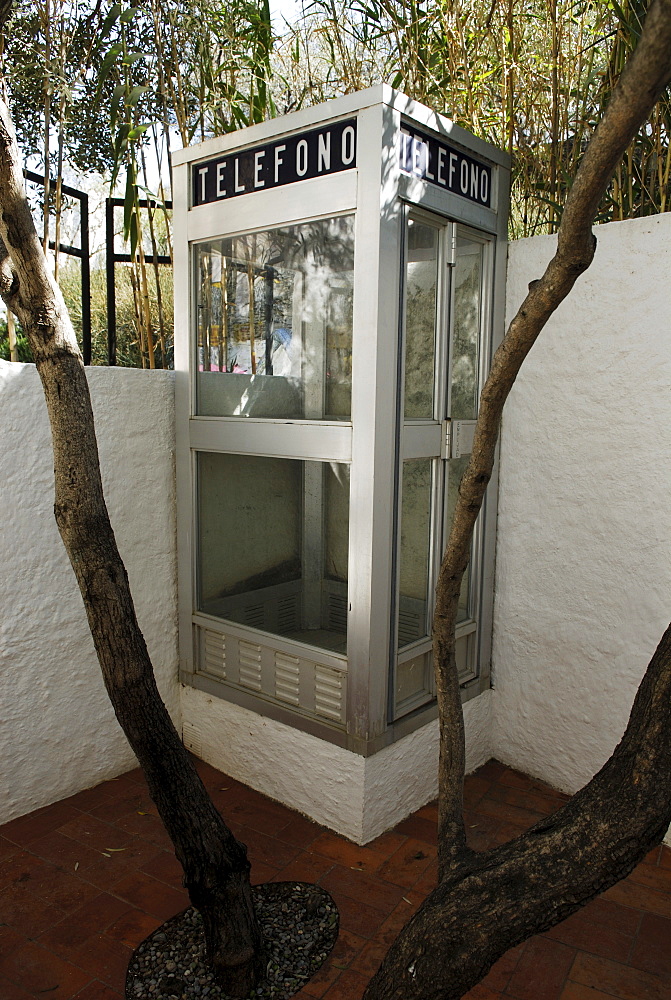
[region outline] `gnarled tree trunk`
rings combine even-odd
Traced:
[[[671,79],[671,0],[656,0],[650,8],[640,42],[623,73],[580,166],[562,216],[557,252],[541,279],[533,283],[495,356],[481,398],[472,455],[461,483],[450,537],[439,575],[434,624],[434,649],[440,717],[439,814],[439,885],[397,939],[365,992],[364,1000],[455,1000],[480,981],[494,962],[510,947],[562,920],[630,872],[652,846],[660,842],[671,819],[671,628],[665,633],[639,689],[624,738],[604,768],[556,814],[505,846],[478,855],[467,848],[463,820],[464,734],[455,652],[455,624],[462,577],[467,565],[474,527],[492,471],[503,406],[522,364],[547,321],[594,258],[596,243],[591,227],[597,206],[622,155]]]
[[[152,797],[175,848],[191,900],[203,915],[209,956],[221,984],[233,995],[246,996],[262,971],[262,943],[252,904],[246,849],[228,829],[212,803],[174,727],[158,691],[145,642],[137,622],[125,568],[119,554],[103,496],[93,418],[85,372],[65,305],[43,254],[24,193],[22,172],[10,117],[4,103],[0,101],[0,291],[6,303],[19,318],[28,339],[43,386],[52,430],[55,477],[55,517],[78,582],[108,693],[118,719],[144,771]]]
[[[365,1000],[455,1000],[477,983],[503,951],[558,922],[626,874],[661,837],[671,818],[671,634],[667,631],[642,681],[624,739],[600,773],[558,812],[512,842],[481,855],[466,849],[462,812],[464,765],[463,725],[454,652],[456,607],[474,526],[491,473],[502,408],[521,365],[545,323],[591,261],[595,245],[590,226],[599,199],[625,147],[671,78],[671,0],[654,0],[640,42],[583,161],[563,215],[557,255],[527,297],[497,353],[483,394],[472,456],[461,486],[449,544],[440,572],[434,632],[441,733],[439,851],[440,883],[398,938],[365,992]],[[103,499],[88,386],[64,304],[46,264],[23,193],[18,157],[7,109],[0,104],[0,291],[25,328],[44,388],[53,434],[56,484],[56,518],[81,589],[107,689],[120,722],[146,774],[150,790],[182,863],[191,899],[204,915],[210,958],[230,993],[245,994],[259,973],[261,944],[252,908],[245,851],[228,830],[211,803],[161,701]],[[11,4],[0,0],[0,26]]]

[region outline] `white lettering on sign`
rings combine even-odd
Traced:
[[[343,164],[347,166],[351,164],[354,160],[356,147],[355,142],[355,131],[353,126],[348,126],[343,130],[341,144],[341,156]]]
[[[260,176],[263,165],[262,161],[265,156],[265,151],[262,150],[255,153],[254,182],[254,188],[261,188],[265,186],[265,182]]]
[[[299,177],[303,176],[307,173],[308,167],[308,145],[306,140],[300,140],[297,145],[296,150],[296,172]]]
[[[462,194],[468,194],[468,161],[462,160],[461,164],[460,173],[460,186]]]
[[[428,144],[423,143],[424,150],[425,164],[425,177],[429,180],[435,182],[435,175],[430,170],[430,152]]]
[[[330,169],[331,157],[331,135],[328,131],[326,134],[320,134],[318,138],[318,163],[317,168],[319,172]]]
[[[418,176],[423,176],[423,171],[422,155],[423,144],[419,141],[413,138],[412,142],[413,154],[413,172]]]
[[[208,167],[204,167],[199,169],[198,173],[201,181],[201,200],[204,200],[205,196],[206,186],[206,178],[208,171]]]
[[[444,163],[446,151],[442,146],[438,151],[438,170],[437,179],[438,183],[444,186],[446,182],[444,174],[444,169],[445,163]]]
[[[457,156],[454,152],[450,152],[449,157],[449,183],[450,189],[455,181],[453,180],[456,167],[457,160]]]
[[[471,163],[471,177],[470,196],[473,200],[477,200],[479,196],[479,168],[477,163]]]
[[[279,173],[280,167],[284,161],[281,155],[282,152],[286,151],[286,145],[278,145],[275,149],[275,182],[277,185],[279,178]]]
[[[241,193],[246,190],[245,185],[240,183],[239,172],[239,158],[236,157],[234,164],[234,172],[235,176],[234,189],[236,193]]]
[[[194,163],[191,168],[191,194],[193,207],[264,189],[291,184],[304,179],[321,178],[356,166],[356,118],[327,122],[316,128],[294,134],[288,134],[259,146],[232,151],[205,162]]]
[[[224,185],[224,173],[226,166],[226,161],[223,161],[217,164],[217,197],[226,197],[226,191]]]
[[[408,123],[399,132],[398,156],[400,169],[405,173],[429,182],[450,192],[461,195],[479,204],[490,207],[492,166],[467,152],[452,146],[437,135],[427,135]]]

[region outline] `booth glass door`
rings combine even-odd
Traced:
[[[479,393],[489,340],[489,293],[492,269],[492,243],[485,235],[418,210],[410,210],[406,220],[401,343],[399,370],[399,447],[396,489],[396,528],[390,714],[396,720],[429,702],[434,696],[431,638],[435,585],[455,506],[459,484],[471,450]],[[457,660],[462,684],[476,676],[482,540],[479,530],[474,537],[471,559],[462,584],[457,630]]]

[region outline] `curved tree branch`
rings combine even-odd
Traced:
[[[103,495],[92,411],[85,371],[65,304],[43,253],[24,192],[22,168],[7,105],[0,103],[0,293],[22,323],[42,382],[52,430],[55,479],[55,517],[80,588],[106,687],[119,721],[145,773],[150,792],[182,864],[190,897],[203,916],[210,960],[222,984],[231,995],[246,996],[262,971],[261,939],[252,904],[246,848],[231,834],[213,805],[158,693],[149,654],[137,621],[125,569],[118,551]]]
[[[596,243],[591,226],[597,206],[622,155],[671,79],[671,0],[656,0],[650,7],[638,46],[625,67],[609,105],[585,153],[566,202],[559,231],[557,251],[541,279],[533,283],[495,355],[481,397],[472,453],[460,486],[449,540],[439,573],[434,621],[434,652],[440,720],[439,809],[439,863],[441,879],[467,855],[463,823],[464,732],[455,651],[455,625],[462,578],[468,564],[473,531],[493,469],[503,407],[522,364],[548,320],[593,260]]]
[[[397,939],[364,994],[364,1000],[457,1000],[482,978],[504,951],[565,919],[599,893],[626,876],[654,845],[659,843],[671,820],[671,624],[656,650],[639,689],[623,739],[608,762],[588,784],[557,811],[514,840],[488,852],[472,854],[457,864],[429,897]]]

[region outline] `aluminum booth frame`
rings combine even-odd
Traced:
[[[509,176],[508,156],[385,85],[264,123],[174,154],[175,335],[180,676],[183,683],[366,756],[433,720],[436,713],[430,667],[431,589],[446,536],[458,471],[470,447],[479,391],[503,330]],[[497,482],[495,473],[476,533],[469,589],[460,626],[462,690],[466,701],[489,686]],[[319,240],[354,248],[351,264],[332,263],[327,283],[340,320],[318,318],[304,263],[287,264],[290,254],[242,259],[241,246],[278,246],[279,233],[296,261],[298,244],[313,263],[326,259]],[[282,549],[284,532],[295,532],[300,569],[277,556],[274,576],[261,579],[251,566],[245,584],[259,598],[253,608],[241,583],[217,589],[221,563],[244,560],[246,550]],[[307,632],[292,610],[291,625],[281,626],[283,609],[300,604],[307,621],[310,603],[331,603],[331,618]],[[283,500],[300,495],[301,524],[269,528]],[[232,506],[236,491],[247,489],[242,506],[256,505],[251,530]],[[347,569],[328,578],[315,567],[326,550]],[[456,364],[469,371],[471,403],[460,401]],[[421,580],[420,597],[402,594],[404,574]],[[463,258],[471,286],[467,296],[455,276]],[[313,368],[300,375],[294,356],[298,346]],[[291,378],[273,378],[272,357],[280,358]],[[457,314],[466,302],[477,343]],[[211,318],[216,296],[227,303],[216,324]],[[429,337],[434,347],[430,367],[420,349]],[[223,398],[244,384],[235,408]],[[296,388],[301,404],[281,401]],[[263,497],[266,488],[276,491],[275,507]],[[239,339],[230,347],[232,315]],[[349,536],[337,528],[346,516]]]

